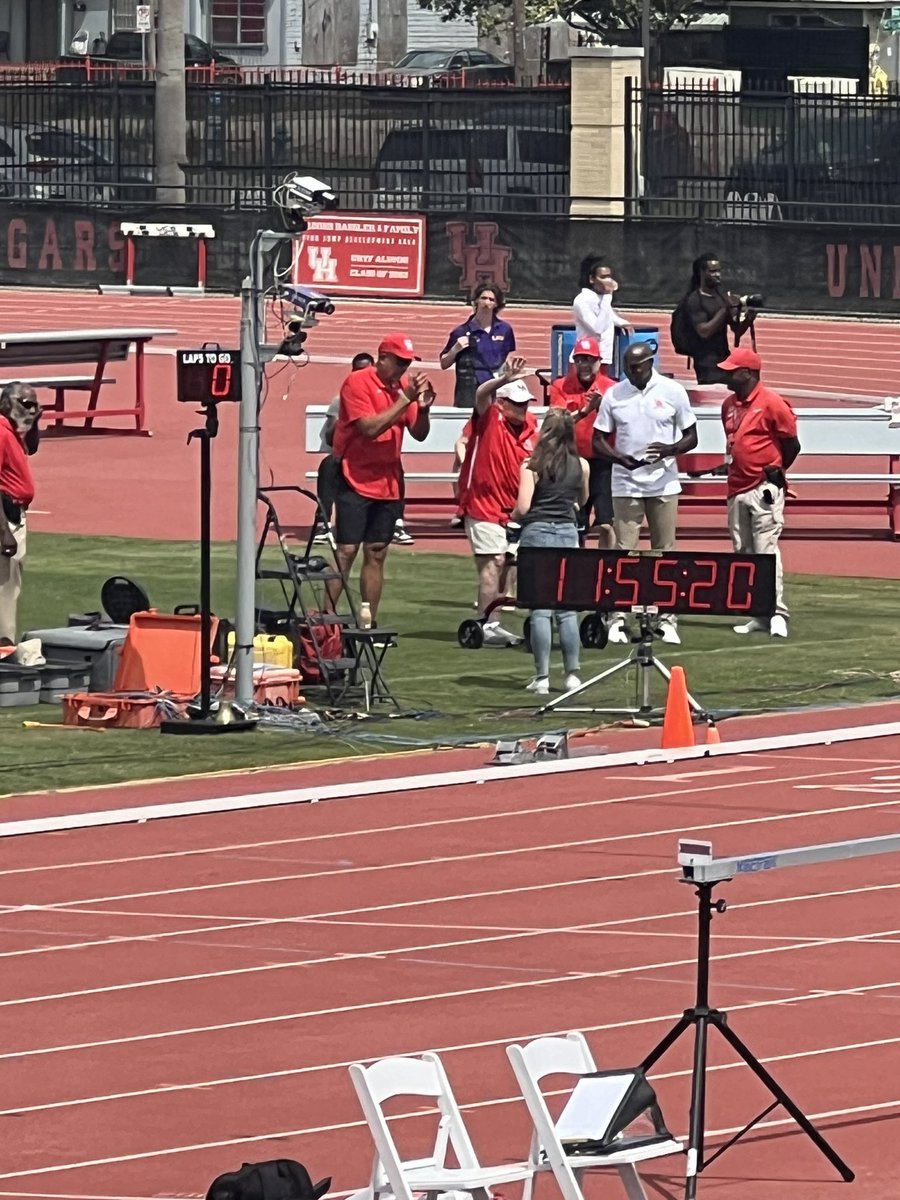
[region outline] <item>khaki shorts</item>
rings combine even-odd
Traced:
[[[465,530],[473,555],[490,556],[505,555],[507,548],[507,534],[504,526],[491,522],[465,517]]]

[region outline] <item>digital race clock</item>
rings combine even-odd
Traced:
[[[671,552],[632,553],[619,551],[521,547],[518,553],[517,603],[526,608],[537,608],[627,612],[636,607],[655,607],[662,612],[716,616],[770,616],[775,610],[775,558],[771,555]]]
[[[222,402],[239,402],[241,398],[241,365],[240,352],[236,350],[226,350],[213,346],[195,350],[177,350],[176,355],[177,379],[177,398],[180,402],[204,405]]]

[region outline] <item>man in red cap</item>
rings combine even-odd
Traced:
[[[785,473],[795,460],[800,450],[795,414],[787,400],[760,382],[762,363],[759,355],[752,349],[735,348],[718,367],[729,374],[732,392],[723,403],[722,414],[728,455],[728,521],[734,550],[738,552],[776,555],[776,611],[769,622],[755,618],[734,628],[736,633],[768,632],[772,637],[788,637],[788,610],[784,602],[782,565],[778,542],[784,526],[784,510],[787,485]]]
[[[362,544],[364,557],[360,577],[360,596],[375,619],[382,594],[384,563],[402,507],[404,484],[401,460],[402,439],[406,428],[417,441],[425,441],[430,429],[430,409],[436,395],[428,378],[422,371],[407,372],[413,360],[419,360],[410,337],[397,333],[386,336],[379,346],[375,365],[348,374],[341,388],[339,413],[333,439],[334,453],[341,461],[341,475],[335,500],[337,559],[343,573],[348,575]],[[331,590],[331,602],[336,602],[340,588]]]
[[[536,418],[527,409],[533,397],[524,381],[527,370],[524,357],[512,357],[505,363],[503,375],[482,383],[477,390],[473,415],[474,445],[468,448],[460,491],[466,532],[475,561],[479,584],[479,610],[483,617],[490,604],[504,593],[506,586],[508,537],[507,526],[517,500],[521,465],[531,454],[537,438]],[[519,643],[519,639],[501,627],[495,615],[484,626],[484,646],[502,646]]]
[[[593,447],[593,426],[603,393],[613,385],[613,381],[601,371],[601,346],[595,337],[584,337],[577,340],[573,349],[571,368],[566,375],[554,381],[549,392],[549,407],[561,407],[572,413],[575,423],[576,444],[579,455],[589,462],[589,494],[587,502],[579,515],[579,526],[587,533],[590,529],[593,515],[599,534],[599,549],[612,549],[615,545],[611,483],[612,461],[596,454]]]

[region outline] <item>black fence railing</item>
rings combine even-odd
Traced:
[[[900,192],[900,98],[894,95],[860,96],[821,91],[794,92],[719,90],[707,86],[642,90],[634,87],[627,99],[633,157],[629,159],[631,190],[640,195],[639,214],[758,223],[777,220],[871,223],[896,223]]]
[[[333,185],[344,209],[436,212],[481,211],[560,213],[568,209],[570,114],[568,87],[472,87],[367,85],[347,79],[309,82],[284,81],[275,76],[260,83],[202,83],[187,87],[187,202],[214,203],[225,193],[239,209],[266,207],[274,183],[293,170],[313,173]],[[154,135],[153,81],[112,76],[94,83],[0,79],[0,198],[105,202],[153,199]]]

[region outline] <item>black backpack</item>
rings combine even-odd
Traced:
[[[688,310],[688,302],[689,296],[684,296],[679,302],[672,314],[670,326],[670,339],[676,354],[691,359],[696,353],[697,337],[694,325]]]
[[[331,1178],[324,1179],[314,1184],[306,1167],[294,1160],[280,1159],[256,1163],[244,1163],[239,1170],[222,1174],[215,1179],[208,1189],[206,1200],[319,1200],[327,1191],[331,1184]]]

